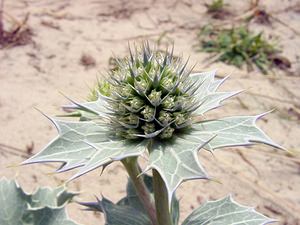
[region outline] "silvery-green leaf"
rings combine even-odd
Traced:
[[[30,221],[26,221],[26,225],[78,225],[78,224],[69,219],[63,207],[55,208],[50,208],[47,207],[43,208],[34,210],[30,210],[31,217]]]
[[[128,140],[122,140],[111,138],[109,129],[99,123],[92,121],[81,121],[77,122],[56,120],[57,119],[51,119],[57,128],[60,135],[49,144],[43,150],[24,162],[22,163],[25,164],[47,162],[63,162],[63,165],[56,172],[62,172],[79,167],[82,167],[79,172],[71,178],[75,178],[94,169],[107,164],[115,160],[120,160],[127,157],[141,155],[145,149],[145,142],[135,142]]]
[[[0,205],[1,203],[0,212],[0,224],[3,225],[22,225],[22,219],[27,209],[27,202],[30,201],[30,196],[24,193],[22,189],[13,181],[9,181],[5,179],[2,178],[0,181]]]
[[[169,195],[169,199],[171,199],[172,195],[180,183],[185,180],[207,178],[207,176],[203,168],[198,161],[197,154],[198,150],[202,147],[208,150],[224,147],[240,145],[248,145],[260,142],[277,147],[281,147],[275,143],[261,130],[255,124],[256,120],[264,115],[260,115],[256,116],[243,116],[229,117],[218,120],[204,121],[192,125],[192,129],[189,133],[175,137],[172,141],[166,142],[154,142],[154,143],[150,151],[149,164],[146,170],[155,169],[159,172],[167,187]]]
[[[122,212],[130,209],[131,208],[133,209],[135,214],[131,215],[133,218],[138,212],[138,218],[146,216],[147,218],[147,213],[144,208],[144,207],[140,201],[132,182],[129,177],[126,191],[127,193],[126,197],[120,199],[116,205],[104,198],[103,201],[99,200],[96,202],[85,202],[80,204],[88,208],[86,210],[105,212],[106,209],[106,215],[110,215],[116,217],[120,218],[114,218],[114,221],[119,220],[121,221],[124,217]],[[174,195],[172,201],[171,212],[174,225],[178,225],[179,215],[179,203],[178,199]],[[153,193],[152,177],[146,174],[139,176],[142,177],[146,186],[152,196]],[[117,209],[121,209],[121,213],[117,214],[116,212],[111,212]],[[109,217],[107,221],[114,222]],[[109,207],[104,208],[108,204]],[[147,224],[149,222],[147,219]],[[106,223],[109,224],[111,223]],[[124,223],[119,223],[122,224]]]
[[[100,203],[102,207],[103,212],[105,215],[106,225],[152,225],[151,221],[150,220],[146,214],[128,205],[119,205],[115,204],[104,198],[103,198]]]
[[[23,164],[46,162],[64,162],[63,166],[58,171],[63,171],[75,168],[83,165],[95,154],[96,150],[87,143],[88,142],[94,143],[100,141],[107,140],[107,131],[104,127],[100,126],[95,123],[91,121],[85,122],[81,122],[63,121],[55,119],[51,119],[58,131],[59,135],[51,142],[41,151],[32,157],[26,160]]]
[[[107,103],[100,93],[98,93],[98,97],[96,101],[86,102],[79,104],[81,106],[101,116],[105,116],[105,112],[106,114],[108,111],[107,107]]]
[[[91,157],[79,171],[78,173],[74,175],[71,179],[73,179],[86,173],[99,167],[109,163],[113,161],[121,160],[128,157],[138,156],[142,154],[145,150],[147,144],[147,140],[141,141],[122,140],[118,139],[114,140],[104,141],[100,143],[93,143],[89,142],[89,144],[97,150],[95,154]]]
[[[255,122],[265,114],[254,116],[236,116],[223,118],[218,120],[204,121],[193,125],[193,129],[194,138],[199,140],[200,142],[207,139],[212,136],[215,135],[215,136],[204,148],[211,150],[218,148],[226,147],[231,146],[238,146],[249,145],[254,144],[258,142],[270,145],[278,148],[282,148],[271,140],[261,129],[257,127]]]
[[[193,138],[194,134],[193,131],[189,134],[179,136],[175,136],[174,139],[168,142],[163,142],[155,141],[151,147],[150,151],[149,164],[145,170],[153,169],[157,170],[160,174],[166,185],[168,192],[168,198],[170,204],[174,192],[181,182],[191,179],[197,179],[208,178],[203,168],[200,164],[197,157],[197,153],[199,149],[209,141],[211,137],[207,139],[200,140],[201,137],[197,138]]]
[[[125,205],[130,206],[138,211],[142,211],[141,212],[146,214],[146,212],[143,205],[140,200],[137,194],[134,186],[132,182],[130,176],[128,179],[126,191],[127,195],[123,198],[117,202],[117,205]],[[97,211],[103,212],[103,211],[101,202],[97,197],[97,202],[80,202],[80,204],[86,207],[88,207],[84,210]],[[151,195],[153,192],[152,181],[152,177],[147,175],[148,174],[144,174],[139,177],[142,177],[144,182],[150,193]]]
[[[220,103],[226,99],[227,99],[239,93],[240,92],[216,92],[214,93],[210,93],[205,96],[200,102],[201,102],[199,107],[193,112],[196,114],[197,114],[201,115],[210,110],[220,107]]]
[[[39,188],[36,192],[31,195],[31,200],[30,207],[33,208],[53,207],[58,207],[62,206],[74,197],[77,194],[65,191],[65,190],[64,186],[53,189],[52,189],[48,187],[43,187]]]
[[[182,225],[242,225],[263,225],[275,222],[273,220],[255,211],[254,208],[244,206],[237,203],[229,196],[220,200],[214,201],[210,201],[204,204],[197,209],[192,212],[184,221]]]
[[[209,71],[196,73],[191,74],[190,77],[192,81],[197,81],[198,84],[203,84],[201,85],[202,87],[196,92],[200,95],[205,95],[205,93],[213,92],[217,92],[216,91],[219,87],[228,77],[229,76],[227,76],[222,79],[215,78],[217,70],[213,70]]]
[[[197,81],[197,84],[201,84],[196,93],[200,96],[205,96],[207,93],[217,91],[215,90],[219,87],[214,87],[214,89],[211,89],[211,85],[213,84],[215,80],[216,70],[213,70],[211,71],[196,73],[191,74],[190,77],[192,81]]]
[[[199,114],[201,115],[208,111],[216,108],[220,106],[221,102],[239,93],[239,91],[235,92],[216,92],[216,91],[221,84],[225,81],[227,77],[223,79],[215,79],[216,70],[212,71],[200,73],[191,74],[191,80],[196,81],[199,86],[195,94],[195,96],[200,103],[200,105],[194,112],[195,114]]]
[[[75,194],[73,193],[66,192],[64,188],[60,187],[55,189],[46,188],[42,188],[38,189],[35,193],[31,195],[24,192],[18,185],[15,181],[10,181],[4,178],[0,179],[0,224],[3,225],[70,225],[76,225],[76,223],[68,219],[67,215],[64,208],[65,204],[73,198]]]
[[[106,117],[106,113],[108,112],[107,106],[107,102],[103,98],[105,97],[98,93],[98,97],[96,101],[85,102],[83,103],[79,103],[67,97],[72,103],[73,104],[69,105],[63,106],[63,109],[67,111],[79,111],[86,116],[87,116],[87,118],[91,117],[92,119],[94,116],[92,114],[99,116]]]

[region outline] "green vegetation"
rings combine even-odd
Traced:
[[[246,64],[249,71],[253,70],[254,65],[261,71],[266,74],[273,64],[272,60],[274,56],[278,51],[273,44],[266,40],[261,33],[256,34],[252,32],[245,26],[235,27],[228,29],[217,29],[212,26],[206,26],[201,29],[198,37],[200,42],[200,50],[211,53],[216,53],[216,60],[225,62],[225,63],[233,65],[239,68]]]
[[[218,12],[223,10],[224,5],[224,1],[222,0],[213,0],[210,4],[206,4],[207,10],[210,13]]]
[[[207,9],[207,13],[211,15],[212,18],[217,19],[223,20],[227,18],[231,15],[231,12],[226,8],[227,4],[225,4],[223,0],[214,0],[209,4],[205,4],[205,5]]]

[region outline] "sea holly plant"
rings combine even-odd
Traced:
[[[107,225],[177,225],[179,220],[179,203],[175,195],[176,188],[183,182],[193,179],[211,179],[200,163],[197,156],[198,152],[205,150],[212,152],[220,148],[231,146],[242,146],[262,143],[280,148],[260,129],[256,125],[256,121],[264,115],[244,116],[235,116],[208,120],[203,116],[211,110],[218,108],[223,101],[239,93],[239,91],[225,92],[217,90],[226,79],[216,79],[216,71],[197,73],[192,73],[188,66],[188,62],[173,56],[173,50],[164,52],[153,49],[146,43],[141,47],[129,52],[129,57],[117,60],[117,67],[109,73],[106,79],[99,82],[96,89],[97,97],[94,101],[89,101],[81,103],[71,100],[71,104],[63,107],[69,112],[67,116],[79,117],[79,120],[64,120],[56,118],[49,118],[58,129],[59,135],[40,152],[24,162],[24,164],[52,162],[62,162],[62,166],[56,172],[62,172],[78,168],[77,172],[70,180],[74,179],[100,167],[104,168],[114,161],[121,161],[129,175],[129,182],[127,186],[127,195],[115,204],[104,197],[96,202],[81,203],[91,210],[102,211],[105,215]],[[205,203],[193,212],[184,220],[183,225],[207,224],[214,225],[242,224],[255,225],[270,223],[274,221],[251,209],[234,202],[230,196],[223,199]],[[146,168],[141,168],[138,159],[141,155],[149,159]]]

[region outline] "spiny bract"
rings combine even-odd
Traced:
[[[99,88],[100,93],[106,96],[105,98],[108,104],[110,121],[117,135],[128,139],[147,138],[159,137],[161,139],[171,138],[173,134],[190,125],[192,113],[199,105],[194,95],[198,87],[198,83],[190,79],[190,70],[186,69],[187,62],[183,63],[181,58],[173,58],[173,51],[163,53],[159,51],[152,51],[146,43],[140,51],[136,50],[134,55],[130,50],[130,57],[122,59],[117,61],[118,65],[116,70],[111,71],[109,81],[101,84]]]

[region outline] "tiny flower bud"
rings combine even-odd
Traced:
[[[154,79],[154,78],[157,74],[158,72],[156,67],[155,69],[155,65],[153,65],[148,72],[148,76],[152,79]]]
[[[145,134],[149,134],[155,132],[155,125],[152,123],[144,123],[146,124],[141,127],[144,131]]]
[[[133,114],[130,114],[130,115],[123,118],[124,122],[131,125],[135,125],[138,124],[139,118],[139,117]]]
[[[175,123],[178,125],[180,125],[186,122],[186,118],[184,114],[180,113],[174,113],[173,115],[175,119]]]
[[[122,129],[117,129],[115,130],[116,136],[121,137],[122,137],[127,133]]]
[[[148,120],[152,119],[154,115],[155,109],[149,106],[144,107],[146,108],[140,113],[144,116],[144,119]]]
[[[168,127],[166,128],[160,133],[159,137],[162,139],[164,139],[171,138],[173,134],[174,130],[174,128]]]
[[[143,79],[142,79],[139,81],[135,80],[134,83],[135,88],[139,91],[139,92],[144,93],[147,91],[148,87],[148,83]]]
[[[127,131],[126,129],[126,134],[124,136],[125,138],[130,139],[136,139],[139,138],[135,135],[139,133],[138,132],[136,129],[128,129]]]
[[[113,110],[118,114],[123,114],[127,112],[127,109],[124,107],[125,106],[119,103],[117,103],[113,105]]]
[[[158,119],[163,125],[167,125],[172,119],[171,114],[165,111],[161,111],[160,110]]]
[[[132,87],[129,85],[125,85],[127,86],[123,86],[120,91],[120,94],[125,97],[130,97],[132,95],[133,91]]]
[[[182,96],[178,96],[176,97],[175,106],[178,110],[179,109],[183,108],[183,105],[184,107],[186,100],[187,102],[187,98],[186,98]]]
[[[144,102],[139,98],[138,97],[134,97],[134,99],[133,97],[131,101],[130,99],[130,103],[129,101],[131,107],[135,110],[137,110],[141,108],[143,106]]]
[[[99,91],[102,95],[106,96],[110,96],[111,94],[111,87],[110,83],[106,82],[104,82],[100,84],[99,87]]]
[[[172,78],[166,77],[164,77],[161,82],[162,85],[165,89],[170,90],[174,87],[174,83]]]
[[[162,95],[161,91],[152,90],[148,97],[153,105],[158,105],[159,101],[160,103],[161,97],[161,93]]]
[[[174,103],[175,97],[171,96],[169,96],[163,101],[162,106],[166,109],[172,109],[175,105],[175,101]]]

